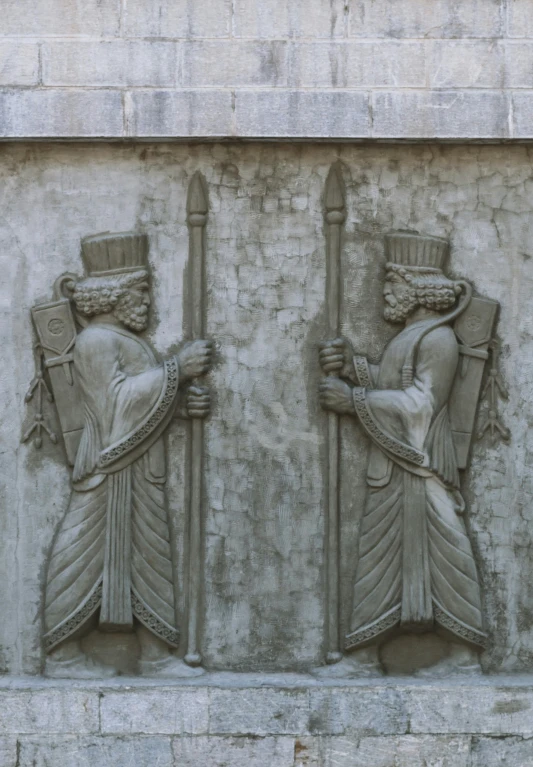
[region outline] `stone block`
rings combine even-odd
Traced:
[[[289,690],[271,688],[267,689],[251,689],[229,690],[213,689],[210,693],[209,716],[209,734],[250,735],[257,736],[291,734],[297,735],[308,732],[309,722],[309,699],[307,690]]]
[[[372,133],[373,137],[390,138],[502,138],[509,136],[508,112],[509,114],[508,97],[505,93],[489,91],[472,91],[392,92],[373,92],[373,124]]]
[[[71,91],[67,90],[26,90],[6,89],[0,91],[0,137],[54,138],[69,137],[117,137],[123,134],[123,118],[122,97],[119,92],[104,90]]]
[[[174,767],[174,759],[172,754],[170,738],[133,736],[126,739],[109,736],[103,737],[83,737],[73,735],[68,737],[52,738],[44,736],[37,738],[21,738],[17,767],[146,767]]]
[[[52,41],[44,44],[42,50],[43,72],[43,84],[51,86],[99,86],[110,87],[133,86],[173,87],[176,83],[178,70],[178,44],[170,42],[118,42]]]
[[[370,121],[367,94],[363,92],[291,91],[243,91],[235,93],[236,135],[247,137],[304,137],[317,138],[368,137],[370,133]]]
[[[206,689],[186,688],[171,690],[161,689],[108,692],[102,696],[100,705],[101,717],[101,731],[105,734],[200,734],[208,732],[208,693]]]
[[[18,0],[14,2],[2,2],[2,22],[1,27],[2,35],[47,37],[66,36],[91,36],[96,37],[117,35],[119,31],[121,4],[120,0],[88,0],[82,3],[69,0]]]
[[[2,714],[0,721],[0,734],[10,735],[20,733],[88,733],[97,732],[99,728],[98,703],[98,691],[56,688],[54,689],[44,689],[0,691],[0,703]]]
[[[0,737],[0,767],[20,767],[17,763],[17,739],[12,736],[10,737]]]
[[[285,85],[287,81],[286,44],[282,42],[251,42],[199,41],[186,44],[184,50],[182,84],[187,87],[218,86],[274,86]]]
[[[512,94],[512,136],[517,139],[533,137],[533,90],[529,90],[522,92],[516,92]]]
[[[504,84],[504,48],[500,41],[481,42],[481,41],[432,40],[427,43],[428,56],[427,61],[427,67],[428,87],[433,88],[502,88]]]
[[[312,763],[320,767],[420,767],[470,767],[470,739],[466,737],[445,737],[404,735],[399,737],[365,737],[360,739],[352,737],[337,737],[325,738],[318,744],[320,751],[317,761]]]
[[[4,39],[0,41],[0,86],[20,86],[37,85],[39,77],[39,49],[37,43],[18,42],[13,40]]]
[[[486,687],[479,685],[475,687],[466,684],[459,686],[442,685],[440,696],[435,687],[411,688],[407,705],[409,710],[411,733],[448,734],[464,734],[521,735],[528,737],[533,737],[533,692],[530,688],[510,687]]]
[[[294,87],[321,87],[344,88],[377,87],[423,87],[425,83],[425,43],[415,42],[398,43],[394,42],[372,43],[355,41],[334,43],[292,43],[290,51],[290,85]]]
[[[453,38],[472,37],[476,38],[497,37],[503,34],[504,28],[500,0],[403,0],[400,4],[394,0],[362,0],[350,4],[350,15],[349,32],[350,36],[366,37],[417,38]],[[523,0],[525,6],[528,0]]]
[[[176,0],[160,0],[148,3],[143,0],[128,0],[124,9],[122,32],[125,37],[139,37],[171,39],[175,38],[214,37],[228,37],[231,30],[231,0],[204,0],[200,2],[176,2]]]
[[[321,38],[344,37],[347,17],[347,5],[341,0],[314,0],[312,13],[304,0],[289,2],[285,0],[238,0],[234,3],[233,26],[233,34],[237,37],[262,38],[296,38],[300,37]]]
[[[357,687],[344,688],[330,687],[310,690],[310,731],[314,734],[337,734],[354,733],[359,737],[363,735],[385,735],[406,733],[408,726],[408,717],[402,694],[397,690],[390,688]]]
[[[481,737],[472,739],[471,767],[533,767],[533,740],[513,737],[503,738]]]
[[[175,738],[172,745],[177,767],[198,767],[203,764],[207,767],[271,767],[295,767],[295,737],[284,736],[278,737],[234,737],[200,736]]]
[[[232,96],[230,91],[205,90],[175,91],[142,90],[129,93],[126,98],[126,114],[127,136],[136,136],[171,137],[175,136],[192,137],[224,137],[233,134],[233,119]]]
[[[505,7],[507,15],[507,28],[506,32],[508,37],[525,38],[533,37],[533,17],[530,0],[512,0],[512,2],[507,3]]]
[[[509,88],[533,88],[533,42],[513,42],[506,43],[505,50],[505,86]]]

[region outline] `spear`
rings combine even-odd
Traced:
[[[202,582],[202,483],[203,461],[203,420],[194,417],[191,424],[190,441],[190,482],[189,527],[188,628],[186,663],[192,666],[201,666],[202,659],[199,650],[199,616]],[[204,338],[204,281],[205,259],[205,231],[208,211],[207,188],[204,177],[197,171],[190,181],[187,200],[187,220],[189,228],[189,292],[191,319],[191,333],[193,339]]]
[[[340,619],[339,615],[340,601],[340,579],[339,564],[340,554],[339,473],[339,419],[337,414],[329,412],[328,417],[328,486],[326,528],[327,630],[327,643],[326,662],[330,664],[338,662],[342,657],[340,637]],[[341,293],[340,268],[342,226],[346,218],[344,186],[339,166],[335,164],[331,167],[326,181],[325,194],[326,274],[326,296],[328,331],[330,338],[336,338],[340,332],[340,303]]]

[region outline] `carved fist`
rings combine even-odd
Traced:
[[[178,356],[180,372],[180,381],[187,381],[201,376],[208,372],[212,362],[212,349],[213,345],[211,341],[201,340],[196,340],[186,345],[180,352]]]
[[[188,389],[187,396],[187,415],[191,418],[196,418],[203,419],[209,416],[211,406],[209,389],[204,387],[192,386]]]
[[[324,372],[328,375],[335,375],[348,380],[355,381],[355,373],[353,365],[353,350],[350,344],[345,339],[337,338],[337,339],[325,341],[319,345],[319,358],[320,364]]]
[[[354,414],[355,411],[352,396],[352,390],[350,386],[341,379],[333,377],[324,378],[319,387],[319,400],[323,409],[340,414]]]

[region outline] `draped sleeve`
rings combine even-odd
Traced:
[[[174,408],[178,386],[178,369],[177,358],[173,356],[157,365],[151,366],[139,344],[139,366],[141,372],[129,373],[124,370],[123,346],[127,341],[119,334],[96,326],[85,331],[78,338],[74,353],[74,368],[84,400],[85,425],[76,460],[73,479],[79,481],[97,468],[102,468],[136,447],[166,423],[168,411]],[[142,370],[143,365],[149,369]]]
[[[455,374],[458,360],[457,342],[451,328],[444,326],[431,331],[421,342],[416,360],[413,384],[405,389],[368,389],[356,386],[353,392],[355,410],[361,423],[375,444],[388,453],[419,466],[430,467],[432,449],[426,442],[433,421],[446,405]]]

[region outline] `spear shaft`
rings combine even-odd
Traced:
[[[185,661],[192,666],[200,666],[202,661],[199,649],[199,622],[202,582],[202,487],[203,465],[203,420],[198,418],[192,418],[190,435],[190,477],[189,536],[188,619],[187,650]],[[189,265],[190,287],[189,293],[191,317],[191,333],[193,339],[199,339],[204,337],[205,251],[205,229],[207,221],[208,205],[206,185],[202,175],[198,172],[193,177],[189,186],[187,204],[187,220],[189,228]]]
[[[328,484],[326,530],[327,628],[327,642],[326,661],[331,664],[339,661],[342,656],[340,631],[340,548],[339,459],[340,455],[339,418],[336,413],[328,413]],[[325,186],[326,274],[326,295],[328,330],[330,338],[336,338],[340,332],[340,311],[341,289],[340,269],[342,234],[342,227],[346,216],[344,187],[339,167],[332,165]]]

